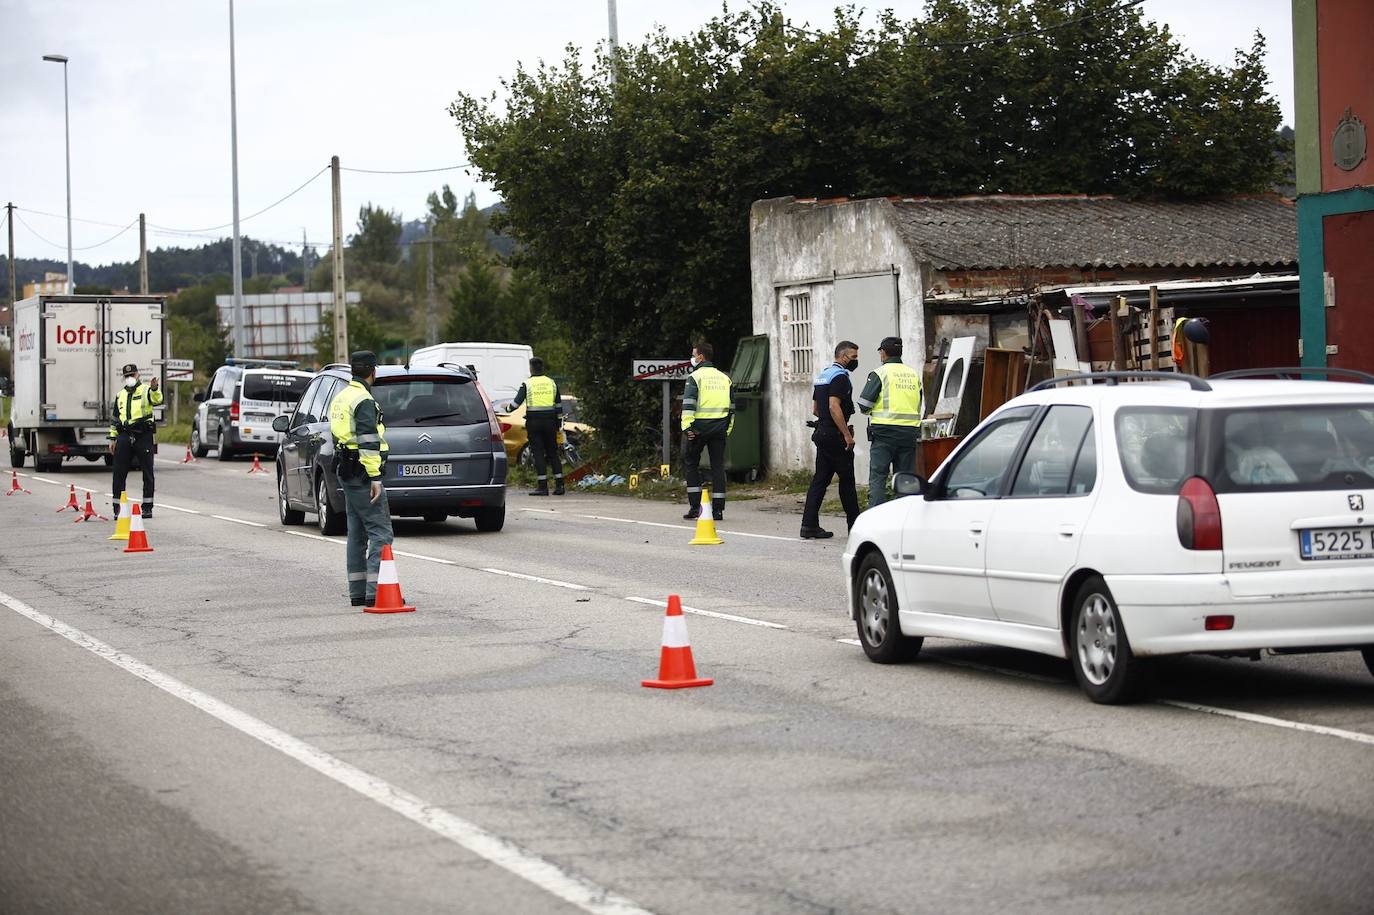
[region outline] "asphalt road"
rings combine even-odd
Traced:
[[[70,481],[104,494],[109,476],[92,466],[21,481],[34,493],[0,499],[0,912],[563,912],[754,913],[1049,912],[1371,912],[1374,901],[1374,680],[1353,653],[1246,661],[1190,657],[1167,665],[1161,701],[1121,709],[1093,706],[1077,692],[1065,662],[963,643],[931,641],[916,664],[879,668],[853,644],[837,567],[843,541],[795,541],[797,517],[731,503],[721,548],[693,548],[679,507],[607,497],[530,498],[514,492],[506,531],[479,535],[469,522],[396,522],[399,576],[415,614],[374,617],[347,607],[340,540],[277,524],[273,477],[246,474],[248,462],[159,463],[159,512],[148,528],[155,553],[127,556],[106,539],[111,528],[56,513]],[[673,692],[641,689],[657,665],[663,602],[675,592],[693,612],[687,618],[698,669],[716,686]]]

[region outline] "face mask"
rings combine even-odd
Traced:
[[[702,358],[695,355],[691,357],[690,362],[694,368],[700,365],[703,360]]]
[[[126,389],[131,389],[137,386],[138,382],[137,378],[131,376],[125,378],[123,384]]]
[[[857,357],[855,357],[844,363],[844,367],[847,371],[852,372],[856,370],[859,365],[859,361]]]

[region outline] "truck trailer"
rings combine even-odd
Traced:
[[[164,331],[165,297],[137,295],[36,295],[14,305],[13,375],[14,390],[8,425],[11,465],[20,469],[31,456],[39,472],[57,471],[66,459],[109,460],[108,439],[115,395],[121,386],[121,366],[130,363],[137,364],[144,382],[158,376],[165,391],[166,335]],[[163,407],[156,407],[155,422],[163,423]]]

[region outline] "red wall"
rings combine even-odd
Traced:
[[[1322,190],[1327,191],[1374,185],[1374,0],[1319,0],[1317,9],[1318,79]],[[1362,120],[1366,128],[1370,149],[1364,160],[1355,170],[1347,172],[1335,166],[1332,147],[1333,133],[1344,116],[1347,107]]]
[[[1327,216],[1323,221],[1325,269],[1333,277],[1336,306],[1326,309],[1327,341],[1338,346],[1338,352],[1327,357],[1330,366],[1374,371],[1374,320],[1369,319],[1374,312],[1374,270],[1369,266],[1374,253],[1374,210],[1348,214]]]

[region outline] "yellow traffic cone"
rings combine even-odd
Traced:
[[[700,513],[697,519],[694,537],[688,545],[720,545],[725,542],[718,536],[715,526],[714,516],[708,492],[703,491]]]
[[[115,531],[108,539],[119,541],[128,541],[130,536],[131,514],[126,490],[121,495]]]

